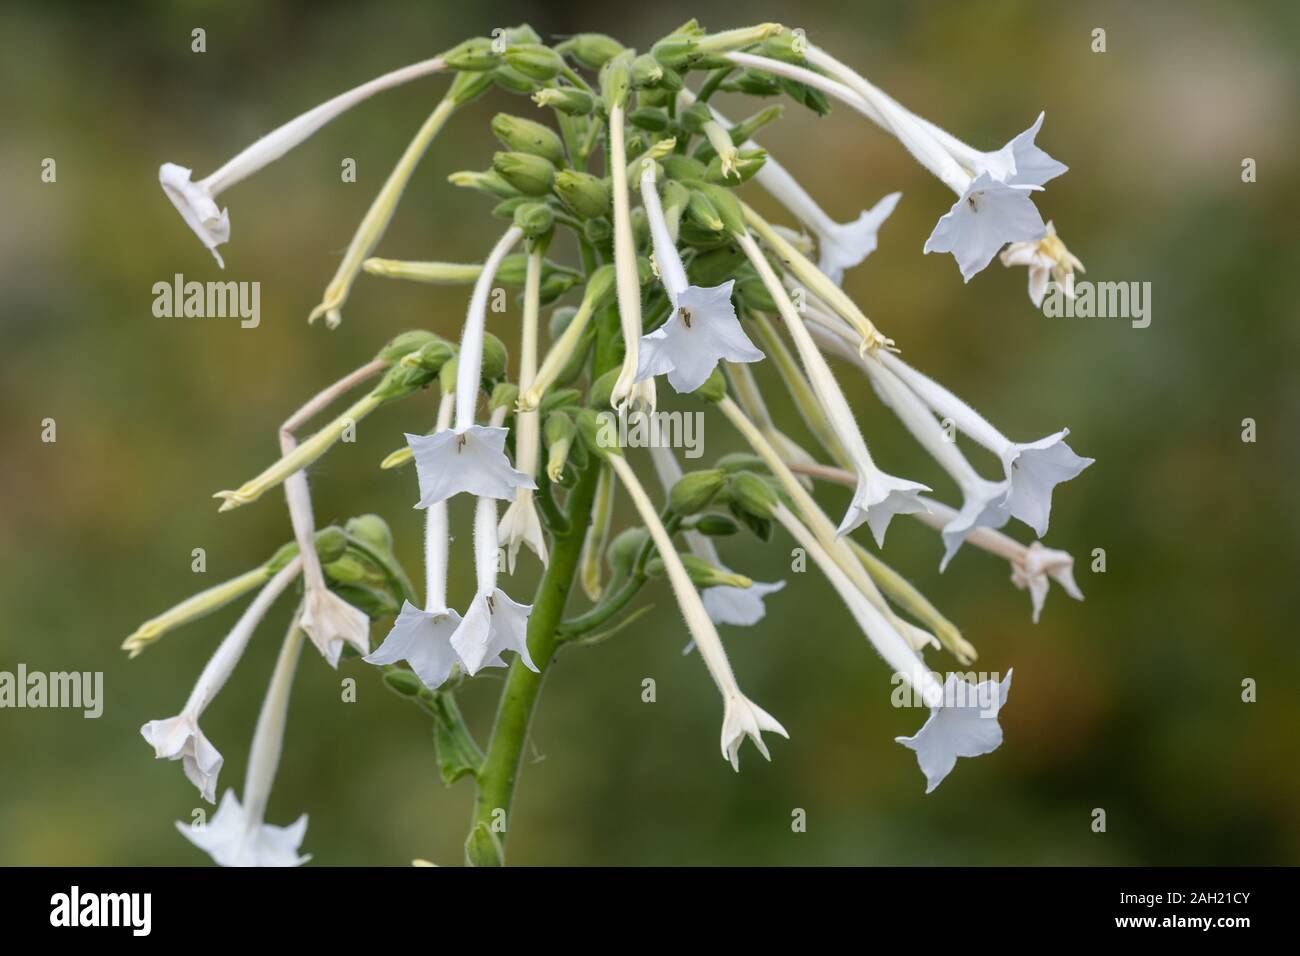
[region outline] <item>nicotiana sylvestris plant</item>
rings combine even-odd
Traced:
[[[608,639],[649,608],[636,600],[649,580],[666,577],[689,643],[722,696],[721,755],[737,769],[746,738],[764,756],[786,728],[745,692],[719,631],[761,622],[768,601],[792,600],[793,582],[758,583],[721,561],[716,541],[732,535],[787,536],[826,578],[863,635],[929,719],[898,741],[914,752],[931,791],[965,758],[997,749],[1011,675],[973,682],[933,671],[924,655],[945,653],[969,668],[978,651],[930,601],[878,555],[894,515],[912,515],[937,532],[942,570],[965,543],[1009,561],[1015,586],[1029,590],[1036,622],[1051,579],[1078,600],[1070,555],[999,531],[1015,519],[1044,536],[1055,488],[1092,463],[1071,450],[1063,427],[1038,440],[1015,441],[922,370],[926,357],[903,352],[840,287],[841,276],[871,253],[900,195],[863,183],[869,206],[855,222],[837,224],[756,139],[785,107],[771,102],[734,124],[710,104],[718,91],[791,101],[820,115],[842,102],[892,136],[959,198],[939,219],[924,251],[952,252],[966,281],[993,261],[1028,266],[1035,302],[1049,276],[1068,288],[1078,261],[1036,209],[1045,184],[1066,169],[1035,144],[1043,116],[999,150],[984,153],[911,112],[854,70],[775,23],[710,33],[691,20],[640,53],[605,35],[581,34],[549,47],[526,25],[474,40],[345,92],[271,132],[201,181],[170,162],[159,171],[163,190],[219,264],[231,223],[216,196],[289,151],[338,114],[381,90],[433,74],[450,74],[450,86],[383,183],[312,315],[336,326],[360,275],[469,287],[466,317],[457,342],[422,329],[403,332],[288,418],[279,429],[280,458],[237,489],[217,492],[223,511],[247,505],[283,485],[292,538],[264,563],[144,623],[123,645],[133,658],[170,631],[256,592],[176,716],[148,722],[141,731],[159,758],[178,760],[205,800],[216,803],[223,755],[199,724],[271,606],[300,579],[299,602],[275,668],[248,757],[242,800],[227,789],[208,827],[180,830],[221,865],[300,865],[307,816],[286,827],[266,823],[268,799],[281,754],[292,679],[308,641],[330,667],[361,659],[432,719],[440,774],[448,786],[467,776],[478,790],[464,853],[469,865],[501,865],[520,760],[545,673],[562,652]],[[371,257],[419,161],[449,119],[494,86],[525,97],[520,113],[497,113],[490,126],[501,145],[489,168],[452,173],[450,182],[485,194],[502,229],[494,244],[452,263]],[[408,476],[411,504],[425,512],[423,593],[395,557],[389,525],[371,513],[317,530],[305,471],[363,417],[413,395],[406,443],[379,464]],[[698,399],[748,447],[685,473],[674,449],[623,447],[626,423],[653,411],[662,386]],[[830,363],[865,376],[884,405],[951,478],[958,496],[949,505],[877,460]],[[485,670],[506,670],[494,724],[482,749],[457,709],[456,691]],[[516,376],[512,381],[505,343],[487,329],[488,304],[497,285],[522,288]],[[512,573],[525,548],[545,569],[533,595],[510,594],[498,554]],[[852,499],[838,520],[812,495],[818,481],[852,488]],[[743,197],[762,187],[794,217],[788,224],[767,221]],[[453,502],[472,498],[472,545],[452,544]],[[809,432],[800,442],[776,429],[769,410],[785,400]],[[451,559],[473,564],[473,594],[447,593]],[[993,453],[998,467],[982,474],[956,441],[960,435]],[[568,232],[578,261],[564,264],[547,257],[557,232]],[[363,385],[368,389],[310,435],[300,430]],[[612,528],[620,495],[636,509],[632,526]],[[852,534],[865,523],[874,548]],[[576,589],[590,606],[569,607]]]

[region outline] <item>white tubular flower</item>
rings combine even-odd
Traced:
[[[1006,506],[1011,515],[1034,529],[1040,538],[1046,534],[1049,522],[1052,492],[1056,485],[1075,477],[1096,460],[1076,455],[1064,440],[1070,431],[1066,429],[1033,442],[1019,443],[1010,441],[977,412],[951,392],[891,354],[881,351],[876,354],[880,361],[906,383],[910,389],[941,417],[951,419],[956,427],[999,457],[1010,485]]]
[[[985,268],[1007,242],[1036,241],[1045,234],[1045,225],[1030,195],[1030,187],[1013,186],[997,181],[987,172],[981,172],[961,194],[948,213],[940,218],[924,247],[923,252],[949,252],[955,257],[965,282]]]
[[[1055,281],[1069,298],[1074,298],[1074,271],[1085,272],[1083,265],[1079,259],[1069,252],[1057,235],[1053,224],[1050,220],[1046,225],[1046,235],[1038,241],[1012,243],[1000,254],[1000,260],[1007,268],[1024,265],[1028,267],[1028,294],[1035,307],[1041,307],[1050,281]]]
[[[899,632],[853,583],[819,540],[784,504],[778,503],[772,514],[812,558],[850,611],[867,639],[895,673],[908,682],[929,706],[936,706],[942,699],[942,689],[909,639]]]
[[[513,574],[520,546],[526,544],[545,566],[548,562],[547,547],[531,488],[520,487],[515,490],[515,500],[508,506],[498,529],[498,535],[506,541],[508,570]],[[533,385],[537,370],[537,346],[542,254],[540,248],[532,251],[528,257],[521,335],[521,353],[518,385],[520,395],[526,394]],[[519,473],[535,480],[539,445],[540,415],[537,409],[516,411],[515,426],[516,463]]]
[[[927,794],[933,791],[952,770],[958,758],[979,756],[996,750],[1002,744],[1003,734],[997,716],[1007,697],[1013,671],[1009,670],[1001,684],[991,680],[972,686],[950,673],[943,688],[944,700],[942,706],[932,706],[930,718],[914,736],[894,739],[916,753],[919,766],[927,781]]]
[[[185,837],[209,854],[218,865],[245,867],[290,867],[302,865],[311,858],[298,852],[308,824],[306,813],[288,827],[272,826],[264,822],[267,805],[282,751],[284,732],[292,684],[302,645],[302,633],[295,618],[283,643],[258,720],[251,749],[242,805],[228,789],[213,819],[200,829],[177,820],[176,826]]]
[[[895,514],[913,513],[924,508],[916,496],[929,487],[887,474],[875,465],[847,402],[824,358],[816,346],[771,266],[750,235],[736,233],[735,237],[760,275],[769,294],[776,303],[794,342],[810,384],[825,412],[827,419],[853,465],[859,480],[853,499],[838,529],[839,534],[844,534],[867,522],[878,545],[882,546],[888,525]]]
[[[716,625],[725,624],[746,627],[753,626],[765,616],[764,597],[781,590],[786,584],[784,580],[772,583],[752,582],[748,589],[727,585],[716,585],[700,590],[700,597],[711,621]],[[682,476],[682,471],[674,453],[670,448],[656,445],[650,448],[651,458],[661,484],[666,494]],[[730,570],[723,564],[711,538],[696,531],[686,530],[683,535],[691,553],[726,572]],[[695,645],[691,641],[684,650],[687,654]]]
[[[611,404],[620,410],[627,405],[653,411],[656,401],[653,378],[638,382],[639,349],[642,333],[641,294],[630,215],[630,204],[624,136],[624,106],[615,104],[609,111],[610,166],[612,183],[613,239],[616,276],[616,294],[625,349],[624,360],[611,393]]]
[[[721,752],[735,770],[739,771],[739,749],[745,737],[749,737],[764,757],[770,761],[770,755],[762,737],[762,731],[774,732],[788,739],[788,734],[778,721],[746,697],[740,688],[712,621],[653,505],[632,469],[620,454],[610,453],[608,459],[618,478],[623,483],[652,538],[689,631],[700,651],[701,657],[723,698],[724,714],[721,736]]]
[[[496,586],[498,550],[496,498],[479,496],[475,510],[474,543],[477,580],[477,591],[468,611],[450,640],[467,673],[472,676],[485,666],[493,666],[504,651],[515,651],[528,668],[536,672],[538,668],[530,657],[527,640],[527,627],[531,606],[518,604]]]
[[[493,249],[474,287],[458,353],[456,372],[455,428],[429,436],[405,434],[416,463],[421,497],[416,507],[425,508],[463,492],[480,497],[511,499],[518,488],[536,488],[534,480],[511,466],[505,454],[506,428],[474,425],[474,419],[480,387],[487,303],[493,281],[501,262],[522,235],[522,231],[512,225]]]
[[[460,615],[446,606],[446,584],[449,542],[447,501],[439,501],[426,508],[425,542],[426,599],[424,609],[418,608],[406,600],[385,641],[364,660],[370,663],[384,666],[404,659],[426,687],[433,691],[447,681],[459,659],[449,640],[461,621]],[[443,394],[440,401],[435,432],[442,431],[450,426],[455,393]]]
[[[175,717],[150,721],[141,727],[142,736],[154,748],[157,759],[180,760],[186,776],[199,790],[205,800],[215,803],[215,788],[223,757],[201,731],[198,722],[204,711],[224,685],[241,657],[253,632],[274,602],[301,571],[301,557],[295,557],[264,586],[248,607],[205,666],[180,714]]]
[[[1038,623],[1049,587],[1049,579],[1056,581],[1069,596],[1076,600],[1085,600],[1073,575],[1074,560],[1070,553],[1046,547],[1037,540],[1027,546],[998,531],[988,528],[977,528],[967,537],[970,544],[1007,560],[1011,567],[1011,579],[1018,589],[1028,590],[1031,598],[1033,623]],[[956,511],[937,501],[927,500],[928,513],[918,516],[926,523],[938,529],[955,517]]]
[[[338,115],[376,93],[443,69],[445,64],[440,56],[386,74],[337,96],[290,121],[253,143],[212,174],[197,182],[191,182],[191,169],[171,163],[162,164],[159,171],[159,180],[165,194],[223,269],[224,263],[216,247],[228,241],[230,231],[228,210],[219,208],[215,200],[220,193],[268,165],[305,140]]]
[[[657,329],[641,338],[639,359],[635,381],[640,382],[665,373],[669,382],[678,393],[692,392],[699,388],[723,359],[739,363],[758,362],[765,357],[752,343],[741,326],[731,300],[734,279],[717,287],[705,288],[689,285],[684,267],[674,243],[658,197],[654,161],[647,161],[642,172],[640,188],[661,280],[672,307],[669,318]]]
[[[907,111],[860,76],[820,50],[809,47],[808,61],[838,77],[832,80],[808,69],[748,54],[728,54],[735,62],[803,82],[843,101],[896,136],[913,157],[956,193],[959,199],[939,221],[925,245],[924,252],[953,252],[965,281],[984,269],[1005,243],[1040,239],[1046,229],[1029,193],[1042,188],[1040,184],[1065,169],[1032,144],[1040,122],[995,154],[980,154],[966,146],[955,159],[954,149],[963,144]],[[1022,175],[1014,168],[1017,159],[1025,165]]]
[[[958,484],[963,496],[963,507],[941,530],[945,551],[939,568],[943,571],[969,533],[976,527],[1000,528],[1010,520],[1011,515],[1004,506],[1011,487],[1008,481],[990,482],[979,476],[921,399],[876,358],[864,359],[865,367],[883,401],[889,406],[922,446]]]

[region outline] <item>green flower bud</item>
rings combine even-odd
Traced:
[[[540,35],[528,24],[524,23],[507,29],[502,34],[507,45],[514,44],[538,44],[542,42]]]
[[[496,280],[503,285],[522,286],[526,278],[528,255],[516,253],[505,257],[502,261],[496,275]],[[512,209],[511,216],[519,208],[518,204]]]
[[[350,519],[344,524],[347,534],[381,553],[391,553],[393,546],[393,537],[387,522],[377,514],[364,514]]]
[[[494,134],[501,143],[509,150],[534,154],[558,165],[564,161],[565,153],[563,143],[559,135],[549,127],[541,123],[499,112],[492,120],[491,127]]]
[[[335,594],[363,612],[372,620],[395,616],[400,612],[401,604],[399,600],[386,590],[366,586],[362,584],[340,584],[331,587]],[[344,652],[347,657],[359,656],[351,646],[346,646]]]
[[[687,473],[672,486],[668,498],[669,507],[676,513],[684,516],[694,514],[705,509],[727,482],[727,475],[720,469],[712,469]]]
[[[656,89],[643,89],[637,92],[637,105],[644,108],[667,109],[673,93],[664,87]]]
[[[520,205],[514,210],[513,221],[514,225],[523,231],[524,235],[530,239],[537,239],[550,233],[554,226],[555,218],[554,210],[545,202],[531,201]]]
[[[556,194],[573,213],[582,219],[587,220],[611,215],[611,185],[605,180],[586,172],[567,169],[559,172],[554,176],[553,188]]]
[[[598,247],[608,244],[612,237],[612,228],[609,220],[602,217],[587,220],[584,224],[584,235],[587,240]]]
[[[631,111],[627,118],[629,123],[637,128],[651,132],[661,132],[668,129],[670,121],[666,111],[662,109],[643,106]]]
[[[595,110],[596,100],[592,94],[574,87],[546,87],[533,94],[532,99],[538,107],[550,107],[571,116],[588,116]]]
[[[748,95],[763,97],[776,95],[781,92],[781,87],[777,77],[767,72],[750,69],[745,69],[732,83],[736,92],[740,92]]]
[[[767,38],[760,44],[755,52],[764,57],[796,65],[805,65],[805,58],[802,49],[806,47],[806,40],[802,40],[794,31],[788,31]]]
[[[607,549],[606,558],[612,572],[616,575],[625,575],[631,572],[637,558],[650,537],[649,533],[644,527],[631,527],[618,534],[612,541]]]
[[[725,379],[720,368],[715,367],[706,380],[691,394],[698,399],[712,404],[720,401],[726,396],[727,390]]]
[[[560,482],[574,442],[577,436],[577,428],[573,420],[567,413],[561,411],[545,416],[543,427],[543,440],[548,453],[546,468],[548,478],[553,482]]]
[[[489,72],[461,72],[456,75],[449,88],[446,97],[457,107],[464,106],[484,93],[492,85],[496,71]]]
[[[686,211],[686,219],[706,232],[719,233],[724,230],[724,223],[716,207],[709,196],[697,188],[691,188]]]
[[[514,409],[520,392],[517,384],[501,381],[496,384],[491,393],[488,405],[490,412],[501,408]]]
[[[678,556],[686,570],[691,581],[697,588],[704,588],[720,586],[747,588],[752,585],[752,580],[745,576],[719,568],[701,558],[689,553],[679,553]],[[665,573],[665,567],[662,558],[657,555],[646,562],[646,570],[651,577],[660,577]]]
[[[777,311],[777,306],[762,280],[755,275],[739,280],[735,288],[735,293],[746,307],[760,312],[773,313]]]
[[[407,331],[399,334],[393,338],[377,353],[376,358],[386,362],[393,362],[431,342],[436,341],[440,338],[434,333],[424,330],[417,329]]]
[[[723,515],[715,513],[706,513],[700,515],[693,523],[693,530],[710,537],[718,537],[731,536],[739,531],[739,526],[731,519]]]
[[[560,338],[571,323],[572,319],[577,313],[577,308],[572,306],[566,306],[555,309],[549,318],[547,327],[549,336],[553,340]]]
[[[660,62],[677,70],[689,68],[694,61],[699,59],[701,55],[698,49],[698,41],[696,37],[678,33],[666,37],[654,44],[651,49],[651,55]]]
[[[594,325],[588,325],[584,330],[567,362],[556,375],[552,383],[551,390],[562,388],[575,382],[584,372],[591,349],[596,337],[596,329]],[[548,391],[548,397],[554,392]]]
[[[547,275],[543,278],[539,292],[539,300],[541,305],[548,305],[570,290],[581,281],[581,276],[567,272],[558,272]]]
[[[784,108],[782,104],[775,104],[757,112],[736,125],[729,131],[732,140],[735,145],[739,146],[749,140],[763,127],[781,118]]]
[[[586,449],[602,460],[612,455],[621,456],[621,450],[618,445],[617,427],[614,423],[613,413],[606,407],[599,415],[594,408],[582,408],[577,413],[575,418],[579,434]]]
[[[332,562],[323,563],[323,570],[326,576],[330,581],[340,584],[352,585],[382,582],[383,578],[382,574],[377,574],[374,568],[351,552],[345,552],[344,556]]]
[[[663,185],[661,199],[661,204],[666,217],[679,216],[685,209],[689,202],[690,194],[689,190],[679,182],[669,178]]]
[[[622,53],[625,48],[616,40],[606,35],[595,33],[584,33],[573,36],[557,46],[557,50],[571,57],[587,69],[598,70],[607,62]]]
[[[520,195],[510,199],[504,200],[492,209],[492,215],[495,217],[513,221],[515,211],[525,204],[534,201],[534,197]]]
[[[727,244],[694,257],[688,268],[688,278],[692,284],[705,288],[715,287],[730,279],[735,278],[742,265],[747,259],[743,251],[735,244]]]
[[[482,382],[490,385],[506,375],[508,364],[508,352],[502,340],[490,332],[485,332],[484,337],[481,368]]]
[[[550,192],[556,168],[546,159],[529,153],[519,152],[499,152],[494,155],[493,167],[509,184],[527,196],[540,197]]]
[[[715,464],[729,474],[733,474],[742,471],[750,471],[761,474],[768,473],[768,468],[762,458],[754,454],[746,452],[735,452],[720,457]]]
[[[460,71],[481,71],[495,69],[501,62],[499,55],[492,50],[492,39],[484,37],[475,37],[464,41],[445,53],[443,58],[449,68]]]
[[[651,54],[644,54],[634,58],[629,67],[629,76],[631,85],[636,89],[657,87],[664,75],[664,67]]]
[[[582,396],[579,390],[573,388],[549,389],[539,407],[540,413],[544,415],[562,408],[577,407],[581,400]]]
[[[532,95],[538,88],[538,82],[524,73],[507,64],[503,64],[488,75],[496,85],[512,93],[523,95]]]
[[[371,393],[374,398],[384,402],[391,401],[405,396],[426,386],[435,377],[435,373],[414,363],[400,362],[391,367]]]
[[[604,110],[607,115],[614,107],[626,105],[630,84],[630,73],[631,51],[624,50],[604,64],[600,73],[600,86]]]
[[[822,116],[828,115],[831,111],[831,104],[826,95],[819,90],[798,82],[784,78],[778,78],[778,83],[783,91],[794,100]]]
[[[318,556],[322,563],[330,563],[341,558],[347,547],[347,534],[343,529],[335,525],[330,525],[317,531],[314,537],[315,546]],[[294,555],[290,555],[290,559],[298,552],[295,545]]]
[[[507,62],[513,69],[534,80],[544,82],[554,79],[565,67],[562,55],[550,48],[541,44],[513,44],[507,48],[504,55]]]
[[[444,364],[455,355],[456,347],[449,343],[441,340],[437,340],[428,343],[416,352],[408,354],[402,358],[401,363],[408,366],[421,368],[435,375],[440,371]]]
[[[770,520],[774,509],[779,500],[769,483],[758,475],[748,471],[741,471],[729,476],[726,483],[729,499],[743,512],[764,520]]]
[[[424,686],[418,677],[412,672],[408,670],[392,668],[384,671],[382,680],[389,688],[402,696],[411,697],[419,696],[424,690]]]
[[[714,121],[711,110],[706,103],[696,102],[679,113],[679,123],[689,132],[696,135],[702,135],[707,124]]]
[[[615,368],[607,371],[596,379],[591,385],[588,391],[588,403],[593,407],[602,411],[609,408],[612,395],[613,387],[616,381],[620,370]]]
[[[734,234],[745,234],[746,227],[740,203],[728,189],[709,183],[688,183],[692,190],[703,193],[712,205],[727,232]]]
[[[448,181],[455,186],[473,188],[500,199],[509,199],[519,196],[518,191],[505,180],[500,174],[493,170],[483,172],[471,171],[459,171],[448,176]]]

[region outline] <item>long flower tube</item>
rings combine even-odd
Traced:
[[[746,588],[729,585],[717,585],[704,588],[699,594],[713,623],[747,627],[754,625],[765,616],[764,598],[784,588],[784,580],[771,583],[753,582]],[[649,449],[656,474],[664,491],[667,495],[682,476],[681,467],[672,449],[661,446],[654,446]],[[730,570],[723,564],[711,537],[687,528],[683,536],[691,553],[723,571]],[[683,653],[691,651],[693,642],[686,646]]]
[[[729,364],[724,365],[724,373],[729,386],[741,407],[785,458],[802,461],[815,462],[815,458],[786,434],[777,428],[751,370],[747,364]],[[813,482],[805,476],[800,476],[800,480],[811,490]]]
[[[470,302],[457,357],[456,378],[455,427],[431,436],[406,434],[416,462],[421,496],[417,507],[424,508],[460,493],[503,499],[513,499],[518,488],[536,488],[535,480],[511,466],[504,449],[507,432],[506,428],[475,425],[475,417],[481,385],[483,349],[488,299],[500,263],[522,236],[520,228],[511,225],[493,248],[475,285]]]
[[[369,620],[367,615],[329,590],[315,546],[315,526],[306,471],[300,469],[285,479],[284,486],[292,527],[302,560],[305,593],[301,625],[327,662],[336,669],[344,646],[350,643],[363,655],[369,652]],[[297,446],[295,430],[341,395],[382,371],[387,363],[377,358],[324,389],[281,425],[279,434],[282,457],[290,456]]]
[[[801,82],[835,97],[892,132],[913,157],[957,194],[957,201],[939,221],[925,245],[924,252],[952,252],[965,282],[984,269],[1007,242],[1036,241],[1046,233],[1045,225],[1031,197],[1033,191],[1043,189],[1042,183],[1066,169],[1032,143],[1043,117],[1004,148],[1005,160],[984,165],[975,175],[965,169],[930,129],[887,97],[875,95],[869,83],[860,90],[799,66],[749,54],[727,54],[734,62]]]
[[[873,461],[846,399],[777,276],[749,233],[738,232],[733,234],[760,276],[769,294],[776,303],[793,341],[812,387],[836,435],[859,475],[859,483],[850,506],[838,529],[842,535],[866,521],[879,545],[883,546],[884,537],[892,516],[924,509],[916,497],[919,492],[929,490],[927,486],[895,477],[880,470]]]
[[[604,266],[596,270],[588,281],[580,304],[559,338],[553,343],[531,383],[527,389],[521,386],[518,407],[522,412],[538,409],[544,396],[571,361],[588,328],[591,318],[609,294],[614,282],[614,270],[612,266]]]
[[[216,813],[206,827],[198,828],[177,820],[176,827],[184,836],[223,866],[294,867],[307,862],[311,856],[299,855],[308,822],[306,813],[286,827],[265,824],[267,805],[282,753],[285,727],[293,680],[303,643],[303,632],[295,615],[281,648],[258,719],[250,752],[242,803],[234,797],[234,790],[227,790]]]
[[[333,277],[326,287],[321,301],[307,317],[310,323],[323,315],[329,328],[337,327],[342,319],[341,311],[364,262],[379,242],[418,163],[457,107],[454,94],[447,94],[418,130],[379,191],[357,229]]]
[[[191,169],[170,163],[161,165],[159,176],[163,190],[187,223],[223,269],[225,264],[216,247],[228,241],[230,232],[228,209],[220,209],[215,200],[222,192],[278,159],[346,110],[377,93],[445,69],[443,57],[435,57],[388,73],[333,98],[286,123],[257,140],[211,174],[197,182],[191,182]]]
[[[678,554],[672,540],[635,473],[618,451],[613,449],[606,457],[633,502],[657,549],[679,607],[702,658],[723,699],[724,715],[721,736],[721,754],[739,772],[739,748],[747,735],[763,756],[771,759],[761,731],[770,731],[788,738],[788,734],[778,721],[744,695],[739,686],[715,627]]]
[[[216,781],[223,762],[223,756],[208,740],[199,727],[199,721],[204,711],[224,686],[244,652],[254,631],[274,603],[300,573],[302,566],[301,556],[297,556],[271,578],[256,596],[206,664],[180,713],[174,717],[150,721],[141,728],[141,735],[154,749],[158,759],[181,760],[186,777],[196,786],[205,800],[215,802]]]
[[[914,637],[896,616],[885,600],[871,576],[856,557],[833,523],[798,480],[791,466],[766,437],[731,398],[725,397],[717,403],[720,410],[772,472],[802,517],[839,565],[868,600],[907,637]]]
[[[609,166],[612,183],[613,233],[617,301],[625,349],[623,362],[611,394],[611,404],[619,410],[629,405],[652,411],[657,403],[653,378],[638,382],[639,349],[642,333],[641,294],[631,219],[624,126],[625,107],[617,103],[609,111],[608,133],[610,153]]]
[[[508,570],[513,574],[520,545],[527,545],[545,567],[548,560],[547,548],[534,500],[534,488],[522,486],[515,489],[515,499],[510,504],[501,520],[498,533],[506,542]],[[528,254],[521,327],[520,360],[518,387],[521,394],[532,387],[537,371],[538,333],[543,248],[539,244]],[[515,421],[515,465],[518,471],[530,479],[535,479],[538,460],[540,424],[539,412],[533,409],[517,411]]]
[[[754,177],[755,181],[802,223],[813,230],[817,237],[818,267],[837,285],[841,284],[844,272],[860,263],[876,249],[878,229],[894,210],[902,194],[897,192],[886,195],[871,208],[862,212],[857,219],[847,223],[836,223],[785,167],[767,152],[766,159]],[[729,128],[733,125],[710,104],[710,111],[717,121]],[[679,95],[688,106],[696,97],[684,88]],[[740,148],[761,149],[757,142],[750,138]]]

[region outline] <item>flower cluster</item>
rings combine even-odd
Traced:
[[[981,152],[911,112],[842,62],[774,23],[710,34],[692,20],[639,54],[606,35],[581,34],[549,47],[527,26],[476,39],[340,95],[268,135],[202,181],[172,163],[159,172],[164,191],[216,258],[231,231],[217,194],[282,155],[336,115],[378,90],[436,72],[454,74],[449,88],[381,188],[311,318],[334,326],[359,275],[473,287],[457,343],[420,329],[393,337],[373,359],[308,402],[280,428],[280,459],[238,489],[217,493],[227,511],[283,484],[294,540],[266,565],[192,598],[143,626],[125,644],[134,656],[167,631],[260,586],[261,590],[215,654],[178,717],[147,723],[142,732],[159,757],[176,760],[210,802],[223,758],[198,727],[201,714],[228,678],[266,609],[301,575],[302,593],[257,726],[242,803],[228,791],[207,830],[182,832],[221,864],[297,865],[307,819],[286,828],[263,823],[281,745],[291,680],[305,635],[333,668],[346,653],[383,668],[385,682],[433,718],[443,779],[473,778],[480,793],[465,852],[470,864],[502,863],[504,843],[489,814],[508,808],[542,674],[558,651],[607,639],[646,610],[632,605],[648,581],[666,577],[690,641],[722,696],[721,754],[737,769],[744,739],[769,756],[767,733],[788,736],[784,727],[743,692],[717,628],[755,626],[787,582],[759,583],[722,563],[716,541],[731,535],[787,535],[814,560],[869,643],[929,710],[928,721],[902,744],[914,751],[931,791],[961,758],[995,750],[1011,678],[974,684],[933,673],[923,654],[937,648],[968,666],[978,653],[956,626],[878,554],[895,515],[911,515],[938,532],[943,570],[965,542],[1010,561],[1015,585],[1029,589],[1037,621],[1050,577],[1079,599],[1069,555],[998,531],[1014,520],[1045,536],[1055,489],[1093,462],[1070,449],[1064,427],[1039,440],[1013,441],[959,397],[912,365],[842,289],[842,276],[876,249],[879,230],[902,197],[889,192],[851,223],[836,223],[754,137],[783,112],[772,104],[733,124],[711,105],[716,92],[786,98],[819,114],[839,101],[878,125],[957,195],[923,249],[952,253],[966,281],[993,261],[1030,267],[1030,296],[1038,302],[1049,275],[1067,287],[1077,262],[1037,211],[1034,194],[1067,169],[1035,144],[1044,116],[998,151]],[[371,258],[418,162],[450,116],[493,87],[530,97],[534,117],[498,113],[490,127],[502,146],[488,169],[453,172],[450,182],[489,196],[503,232],[479,263]],[[413,506],[425,512],[423,601],[394,557],[386,525],[371,515],[316,532],[305,471],[357,420],[397,400],[432,390],[437,407],[381,465],[389,471],[414,463]],[[639,452],[609,439],[608,416],[654,413],[660,379],[720,414],[749,448],[686,474],[671,448],[652,448],[646,456],[664,492],[657,504],[640,477]],[[925,484],[889,473],[876,460],[831,364],[864,374],[881,401],[957,486],[959,504],[937,502]],[[486,752],[470,736],[454,703],[457,687],[486,668],[508,668],[497,719]],[[448,596],[451,507],[460,494],[472,497],[474,593],[455,607]],[[517,376],[511,380],[506,346],[486,328],[493,285],[522,286]],[[518,602],[499,583],[526,546],[545,569],[531,605]],[[765,219],[741,197],[751,178],[813,235]],[[342,396],[377,375],[380,382],[300,443],[296,431]],[[785,399],[796,409],[818,454],[776,428],[768,406]],[[853,495],[838,521],[813,494],[816,480],[849,486]],[[993,454],[999,469],[986,477],[967,458],[953,431]],[[569,266],[546,257],[558,232],[569,233],[581,261]],[[619,488],[638,520],[613,534]],[[564,616],[575,577],[591,606]],[[392,619],[380,646],[369,650],[369,622]],[[852,536],[865,523],[875,551]]]

